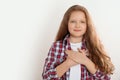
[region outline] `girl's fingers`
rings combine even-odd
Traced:
[[[68,50],[65,50],[65,53],[68,54]]]
[[[81,54],[82,52],[79,47],[78,50]]]
[[[85,49],[81,50],[82,49],[78,48],[78,51],[81,53],[86,55],[86,50]]]
[[[84,50],[81,50],[79,47],[78,50],[80,53],[84,53]]]
[[[74,53],[72,50],[65,50],[65,53],[68,55]]]

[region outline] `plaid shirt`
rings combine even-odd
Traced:
[[[58,41],[53,43],[53,44],[49,51],[47,58],[46,58],[44,67],[42,75],[43,76],[43,80],[69,80],[70,70],[70,69],[61,77],[59,78],[57,75],[56,71],[56,67],[66,60],[66,56],[67,56],[65,52],[64,52],[66,49],[71,50],[69,39],[69,35],[68,35],[63,39],[65,40]],[[91,74],[84,65],[80,64],[81,66],[81,80],[110,80],[110,75],[104,74],[99,70],[97,70],[95,74]],[[84,42],[82,42],[82,46],[81,49],[86,49]]]

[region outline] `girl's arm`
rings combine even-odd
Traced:
[[[84,50],[79,50],[79,52],[77,52],[70,50],[67,50],[65,51],[67,55],[68,53],[68,57],[69,57],[75,61],[80,64],[84,64],[82,65],[86,66],[87,69],[90,73],[91,74],[90,77],[94,80],[94,79],[99,80],[110,80],[110,75],[105,74],[104,75],[102,71],[101,73],[101,71],[96,69],[95,66],[95,65],[86,55]]]
[[[56,46],[58,46],[57,43],[54,43],[50,49],[47,57],[45,61],[45,63],[42,75],[43,79],[44,80],[52,80],[50,79],[57,80],[61,80],[59,79],[65,80],[63,79],[67,77],[63,74],[68,71],[71,66],[78,64],[79,63],[77,63],[72,60],[68,58],[62,63],[60,63],[60,58],[61,57],[62,59],[63,57],[63,56],[62,54],[61,56],[59,52],[56,52],[60,50],[56,50]],[[57,58],[58,54],[60,57],[58,57]]]
[[[59,77],[57,75],[55,67],[56,68],[57,61],[58,59],[56,55],[55,57],[55,53],[56,53],[54,45],[56,45],[56,43],[54,43],[50,49],[48,53],[48,55],[45,61],[45,62],[42,75],[43,79],[44,80],[49,80],[54,79],[55,80],[59,80]]]
[[[68,69],[72,66],[79,64],[69,58],[68,56],[67,58],[63,63],[56,67],[57,74],[60,78],[67,70],[68,72]]]
[[[111,77],[109,76],[111,75],[103,74],[103,72],[101,72],[101,71],[96,69],[95,66],[95,65],[89,58],[87,59],[86,60],[86,61],[84,65],[85,65],[88,70],[91,74],[92,75],[90,75],[92,80],[94,79],[101,80],[110,80]]]
[[[85,65],[88,70],[91,74],[96,74],[94,73],[98,70],[95,68],[95,64],[88,58],[87,57],[83,65]]]

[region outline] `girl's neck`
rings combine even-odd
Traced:
[[[82,42],[82,37],[73,37],[71,35],[69,39],[71,43],[78,43]]]

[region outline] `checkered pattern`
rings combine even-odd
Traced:
[[[61,63],[65,61],[67,55],[66,55],[64,51],[67,50],[65,49],[71,50],[70,43],[68,37],[69,39],[69,35],[67,35],[63,41],[58,41],[54,43],[53,44],[49,51],[48,56],[45,61],[45,63],[42,75],[43,76],[43,80],[69,80],[70,69],[60,78],[58,77],[56,71],[56,67],[61,64]],[[99,70],[97,70],[95,74],[93,74],[89,73],[89,72],[85,66],[81,64],[81,80],[110,80],[110,75],[106,75],[104,74]],[[82,42],[82,45],[81,49],[86,49],[84,42]]]

